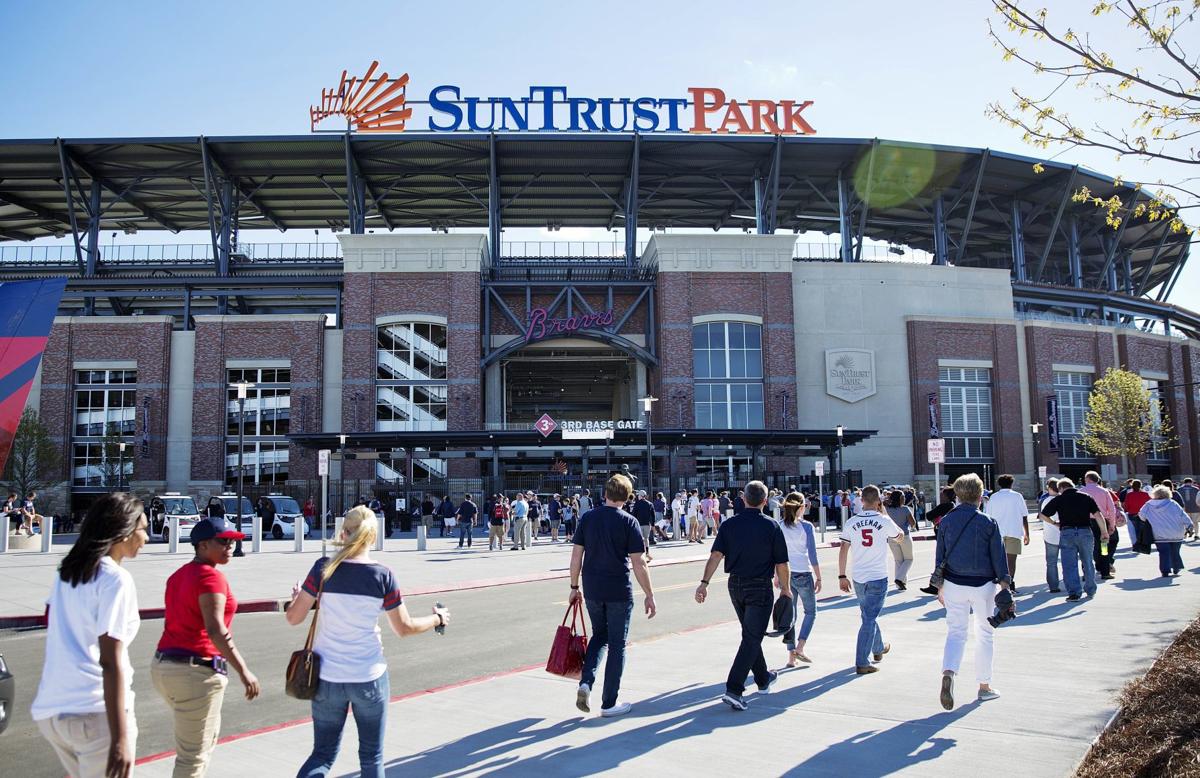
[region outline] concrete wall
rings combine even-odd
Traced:
[[[851,429],[877,429],[877,435],[865,443],[845,449],[844,460],[847,469],[863,469],[869,479],[907,483],[914,475],[912,392],[910,386],[909,347],[905,318],[915,315],[1013,320],[1013,307],[1010,282],[1007,271],[886,263],[793,262],[791,277],[795,317],[795,363],[797,367],[797,416],[800,429],[832,429],[839,424]],[[851,403],[826,394],[825,350],[839,348],[874,349],[877,393],[873,396]],[[812,460],[806,460],[802,469],[810,470]]]

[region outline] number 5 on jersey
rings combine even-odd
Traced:
[[[873,545],[873,528],[863,528],[861,531],[862,545],[865,547],[869,547]]]

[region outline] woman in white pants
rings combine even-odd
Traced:
[[[958,477],[953,486],[959,504],[942,519],[939,528],[936,550],[935,574],[940,573],[942,577],[938,597],[946,609],[947,636],[944,648],[940,700],[946,711],[954,707],[954,680],[962,661],[972,614],[976,627],[975,665],[978,688],[977,700],[984,701],[1000,696],[991,686],[993,661],[993,644],[994,628],[986,621],[1000,605],[1011,609],[1011,580],[1001,534],[995,521],[978,510],[984,488],[981,479],[974,473]]]

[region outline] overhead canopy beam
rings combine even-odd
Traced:
[[[981,158],[966,217],[962,231],[955,260],[955,265],[961,264],[966,251],[967,244],[973,222],[981,186],[984,178],[987,162],[990,155],[990,149],[984,149]]]
[[[1059,202],[1048,236],[1033,277],[1034,282],[1040,282],[1048,258],[1057,236],[1059,225],[1066,207],[1074,192],[1074,183],[1079,169],[1077,165],[1072,167],[1062,196]]]
[[[637,236],[639,209],[639,190],[640,146],[641,140],[639,135],[635,134],[633,139],[627,184],[625,194],[624,220],[625,240],[625,257],[627,266],[633,266],[637,260]]]
[[[253,189],[244,186],[241,180],[229,174],[219,155],[211,147],[206,137],[201,136],[199,140],[202,148],[202,161],[207,156],[208,163],[226,178],[232,180],[241,194],[241,199],[250,204],[270,223],[281,232],[286,231],[287,225],[270,209],[265,205],[257,195],[257,191],[274,176],[267,176],[265,181],[259,184]]]
[[[155,221],[175,234],[181,232],[184,228],[177,224],[174,219],[138,201],[105,177],[100,175],[87,163],[77,157],[63,144],[62,149],[69,162],[82,171],[91,179],[99,182],[102,187],[138,211],[145,217]]]

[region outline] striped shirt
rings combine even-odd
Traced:
[[[403,603],[393,572],[385,566],[371,561],[348,559],[343,561],[325,583],[322,592],[313,649],[321,658],[320,677],[323,681],[342,683],[357,683],[375,681],[387,671],[387,665],[383,652],[378,619],[381,612],[397,608]],[[321,584],[321,574],[329,559],[323,557],[315,563],[303,585],[303,590],[315,597]]]

